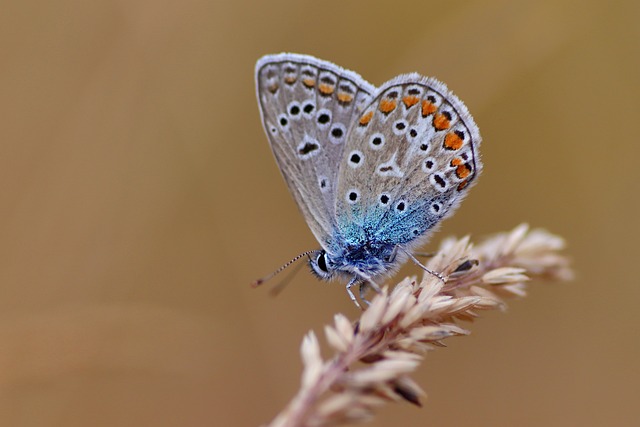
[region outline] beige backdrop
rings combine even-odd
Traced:
[[[0,17],[0,374],[0,426],[255,426],[271,419],[296,391],[300,375],[299,344],[306,330],[319,330],[337,312],[357,316],[341,285],[320,283],[304,271],[278,299],[269,298],[267,289],[251,290],[248,283],[300,252],[317,246],[289,195],[275,165],[261,127],[253,87],[253,66],[259,55],[286,51],[312,54],[358,71],[376,85],[402,72],[418,71],[445,81],[468,105],[483,133],[484,174],[455,217],[445,223],[430,248],[446,235],[471,233],[477,237],[526,222],[566,236],[577,273],[574,283],[533,286],[529,297],[512,303],[507,313],[489,313],[472,327],[473,333],[430,355],[415,377],[430,394],[423,410],[406,404],[390,405],[381,410],[373,426],[568,426],[638,426],[640,285],[638,278],[639,145],[640,9],[638,1],[538,1],[408,2],[151,0],[4,0]]]

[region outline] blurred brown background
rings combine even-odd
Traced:
[[[638,426],[640,284],[634,269],[638,262],[638,143],[640,52],[640,2],[557,1],[515,2],[508,0],[461,2],[226,1],[4,0],[0,25],[0,426],[255,426],[272,418],[296,391],[300,375],[299,344],[306,330],[320,331],[336,312],[358,315],[339,283],[321,284],[304,271],[278,298],[269,298],[267,289],[251,290],[248,283],[302,251],[318,247],[280,178],[262,130],[254,94],[253,65],[261,54],[289,51],[311,54],[357,71],[377,85],[399,73],[417,71],[444,80],[468,105],[482,131],[485,173],[457,214],[444,225],[427,250],[448,234],[477,236],[508,229],[525,221],[565,236],[578,277],[572,283],[532,286],[529,298],[512,302],[508,313],[488,313],[472,326],[473,334],[429,355],[415,377],[430,394],[423,410],[404,404],[383,407],[372,426],[514,426]]]

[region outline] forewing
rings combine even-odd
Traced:
[[[336,225],[334,213],[338,168],[343,155],[347,131],[353,120],[359,117],[365,105],[369,104],[375,88],[353,72],[345,70],[331,63],[307,55],[285,54],[263,56],[256,64],[256,87],[263,125],[277,163],[292,194],[316,238],[325,247]]]
[[[477,126],[464,104],[441,83],[434,79],[412,74],[397,77],[382,86],[372,101],[350,127],[348,134],[349,142],[343,155],[336,195],[336,210],[339,214],[338,227],[343,234],[354,233],[354,228],[359,228],[368,239],[373,238],[378,241],[399,244],[411,242],[422,237],[440,221],[455,210],[481,171],[481,164],[478,151],[481,139]]]

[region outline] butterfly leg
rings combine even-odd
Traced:
[[[388,259],[389,264],[390,263],[392,263],[395,261],[399,248],[400,248],[399,245],[395,245],[393,249],[391,254]]]
[[[418,261],[416,257],[408,251],[403,248],[400,247],[408,256],[413,262],[425,271],[430,274],[434,276],[444,283],[446,283],[446,278],[444,277],[439,273],[431,270]]]
[[[398,252],[400,248],[400,245],[396,245],[388,259],[388,262],[393,263],[395,260]],[[431,258],[435,256],[435,253],[431,252],[432,253],[424,252],[415,252],[414,255],[420,257]]]
[[[361,282],[361,280],[358,276],[354,276],[347,284],[346,286],[346,290],[349,296],[352,301],[357,307],[362,309],[351,289],[352,286],[359,282]]]
[[[362,281],[359,285],[359,297],[361,301],[362,301],[368,306],[370,305],[370,301],[366,298],[365,294],[369,288],[369,286],[368,282]]]
[[[381,293],[380,287],[374,282],[370,280],[366,281],[362,281],[359,286],[359,294],[360,300],[364,302],[368,306],[372,303],[367,299],[365,295],[368,289],[370,288],[374,289],[375,292],[379,294]]]

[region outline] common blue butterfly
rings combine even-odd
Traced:
[[[361,298],[368,285],[379,291],[376,280],[391,273],[410,258],[419,263],[411,253],[425,241],[441,220],[453,213],[476,179],[482,168],[478,151],[481,140],[478,128],[464,104],[439,81],[413,73],[396,77],[377,88],[355,73],[328,62],[305,55],[284,53],[265,56],[258,60],[255,73],[257,96],[264,128],[277,163],[299,208],[322,249],[306,252],[312,272],[322,279],[342,277],[348,280],[346,287],[350,298],[359,305],[350,287],[359,284]]]

